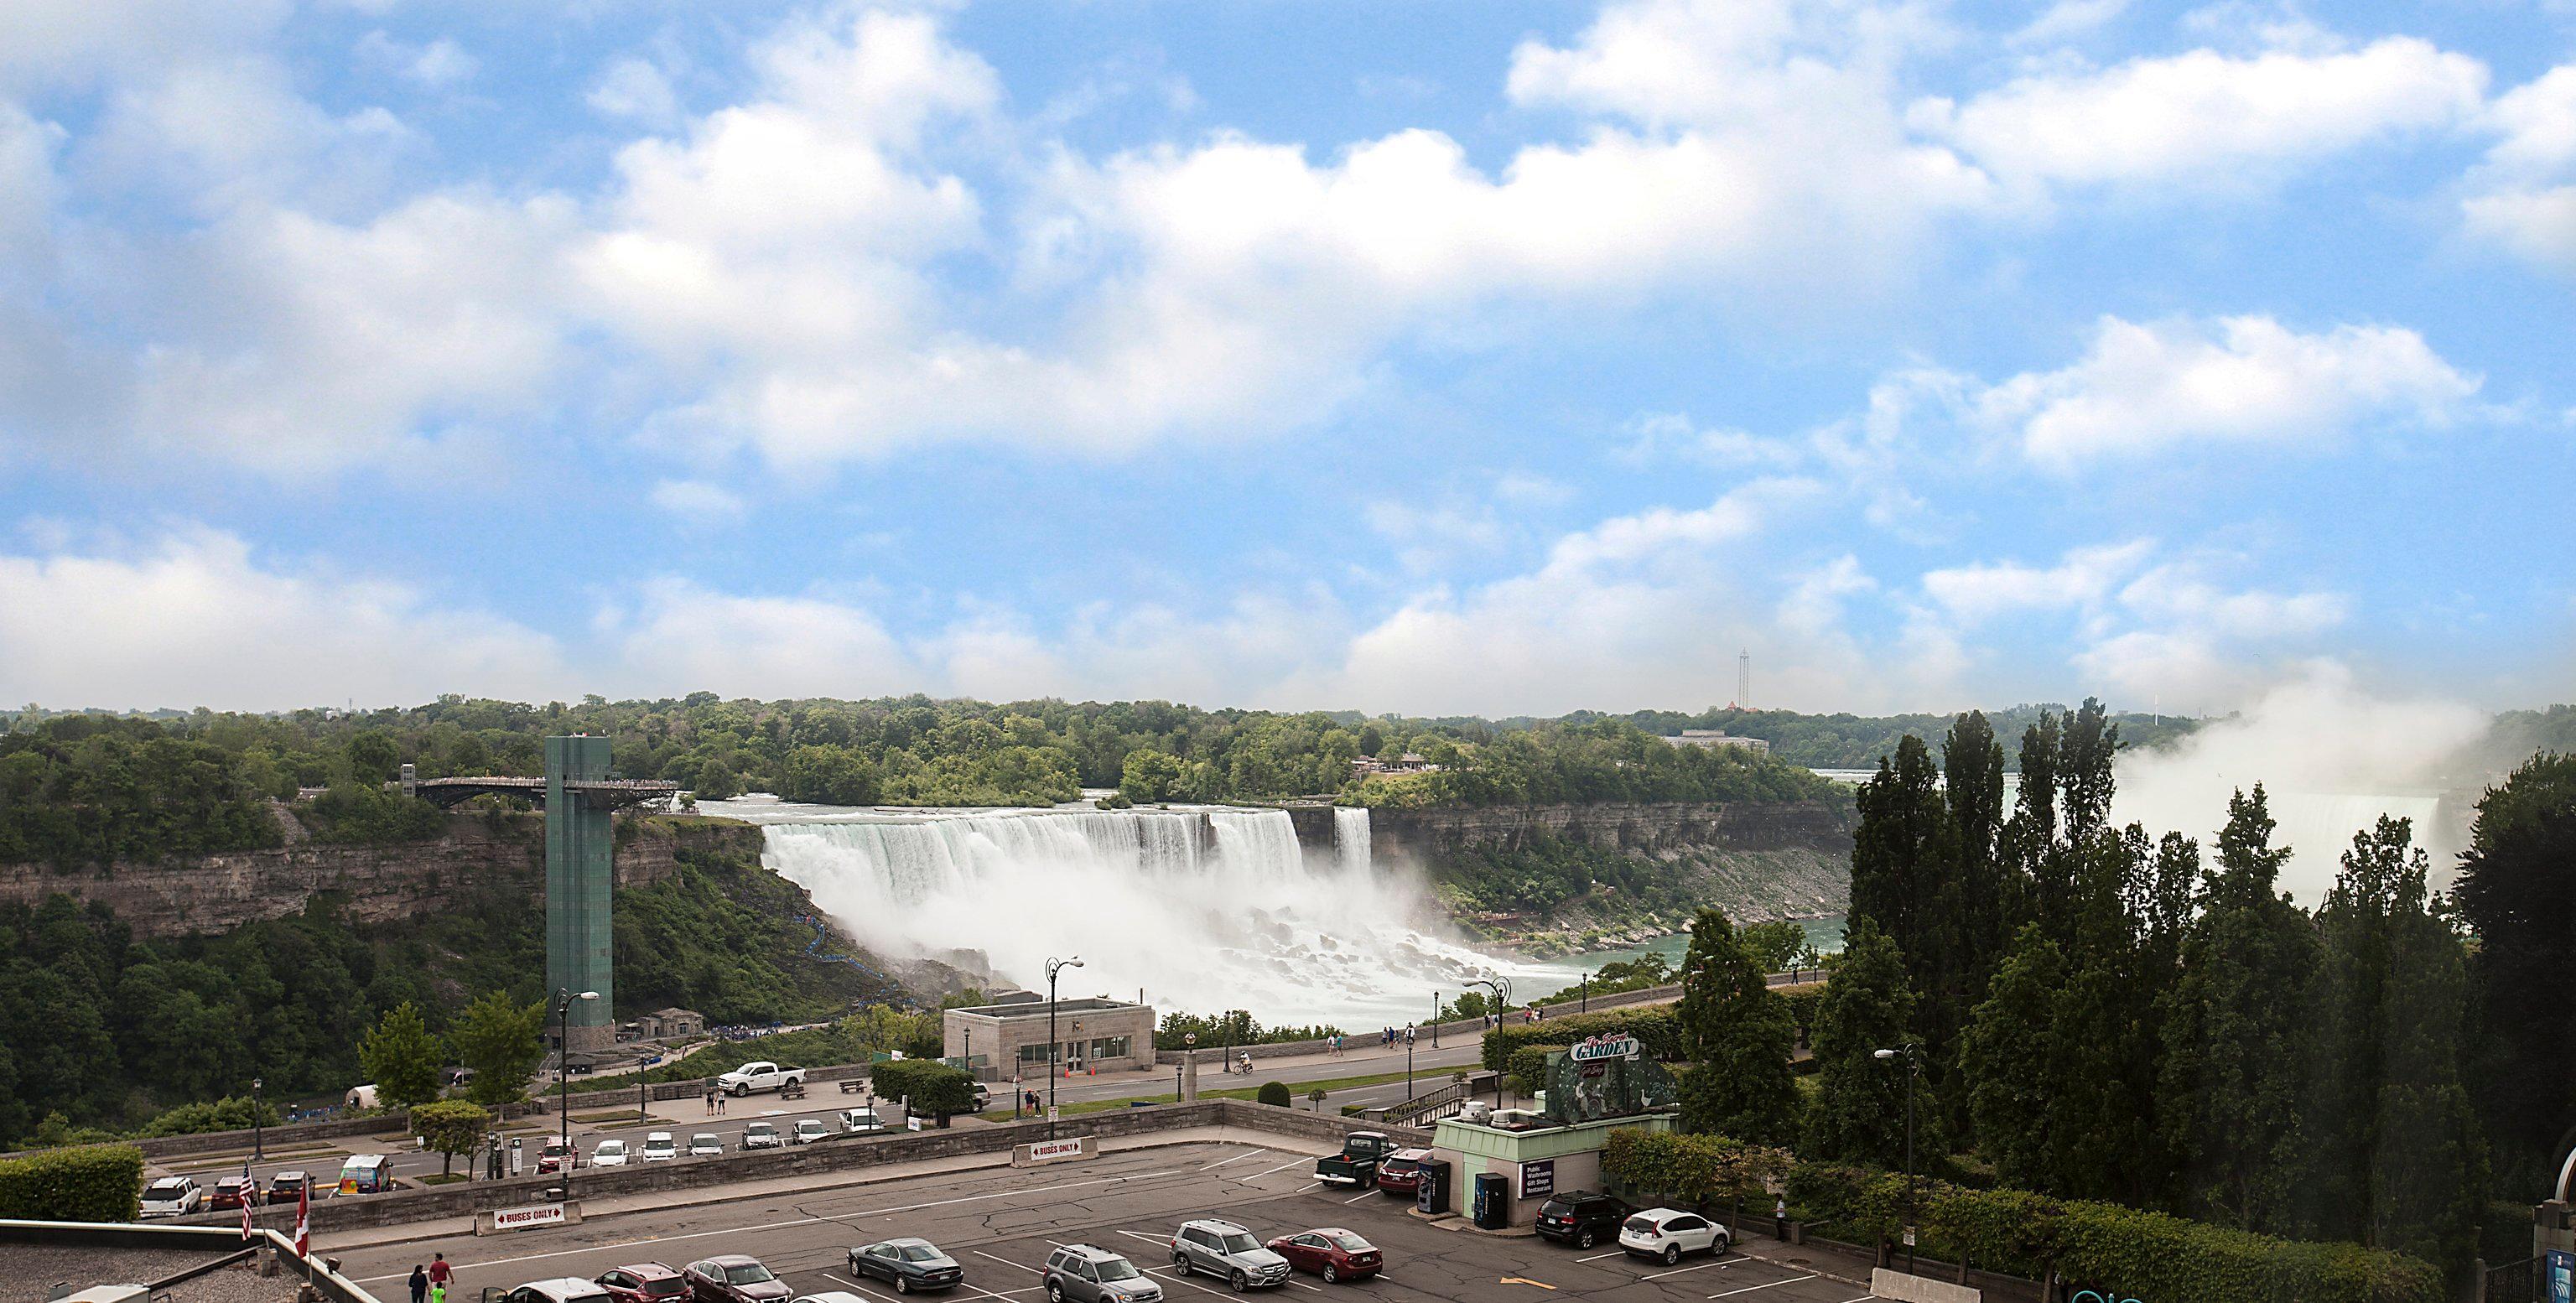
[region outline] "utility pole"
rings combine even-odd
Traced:
[[[1083,965],[1081,958],[1077,956],[1067,960],[1047,959],[1045,967],[1049,988],[1049,1020],[1050,1036],[1047,1060],[1049,1080],[1048,1101],[1048,1140],[1055,1140],[1056,1102],[1056,1088],[1060,1072],[1057,1065],[1062,1046],[1057,1039],[1057,993],[1059,972],[1066,967],[1079,967]]]
[[[560,1136],[563,1152],[560,1172],[564,1202],[569,1203],[571,1199],[571,1174],[579,1158],[569,1142],[568,1039],[568,1013],[574,1000],[594,1001],[599,998],[595,991],[584,991],[577,996],[567,990],[559,989],[557,998],[558,1038],[558,1088],[556,1105],[560,1120]]]

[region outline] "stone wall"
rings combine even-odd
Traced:
[[[388,846],[331,845],[303,839],[283,847],[141,863],[118,863],[104,870],[62,873],[38,864],[0,865],[0,900],[33,904],[56,892],[110,905],[138,939],[225,932],[248,923],[297,913],[317,893],[345,895],[344,917],[355,923],[381,922],[436,910],[467,883],[524,882],[533,901],[543,895],[542,826],[540,816],[454,814],[436,839]],[[762,846],[758,828],[721,820],[621,819],[613,866],[618,886],[646,885],[672,876],[680,847],[695,846],[757,856]]]

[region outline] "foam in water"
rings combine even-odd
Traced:
[[[737,802],[721,812],[765,824],[767,864],[812,893],[818,905],[870,947],[897,956],[976,948],[1007,981],[1042,987],[1045,959],[1080,955],[1086,966],[1063,975],[1064,994],[1144,995],[1157,1006],[1203,1012],[1245,1007],[1267,1024],[1333,1021],[1349,1032],[1429,1017],[1434,995],[1453,1000],[1468,978],[1520,971],[1515,964],[1469,950],[1418,924],[1425,902],[1409,880],[1379,872],[1368,854],[1367,811],[1337,810],[1332,853],[1305,855],[1285,811],[1227,809],[899,813]]]

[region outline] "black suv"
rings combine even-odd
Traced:
[[[1587,1249],[1604,1240],[1615,1240],[1619,1226],[1632,1210],[1620,1200],[1608,1195],[1577,1190],[1551,1196],[1541,1207],[1534,1227],[1541,1237],[1573,1244],[1576,1248]]]

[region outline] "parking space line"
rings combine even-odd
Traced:
[[[1623,1249],[1579,1258],[1575,1261],[1582,1262],[1588,1262],[1615,1257],[1624,1256],[1626,1251]]]
[[[1268,1169],[1239,1178],[1248,1181],[1310,1161],[1301,1157]]]
[[[1023,1264],[979,1250],[972,1250],[976,1255],[986,1257],[990,1260],[1002,1263],[1015,1268],[1043,1275],[1043,1270],[1039,1268],[1028,1267]]]
[[[1212,1170],[1263,1154],[1267,1152],[1266,1148],[1256,1147],[1245,1153],[1204,1167],[1198,1170],[1205,1171]]]
[[[1742,1288],[1708,1296],[1712,1300],[1774,1287],[1819,1278],[1814,1273],[1788,1279]]]
[[[1149,1270],[1147,1274],[1211,1294],[1221,1294],[1221,1292],[1174,1274],[1168,1269]]]
[[[1380,1191],[1370,1190],[1346,1200],[1342,1201],[1345,1206],[1362,1201],[1373,1196],[1383,1197]]]
[[[1730,1260],[1715,1260],[1697,1266],[1677,1269],[1651,1274],[1639,1278],[1645,1280],[1650,1280],[1672,1275],[1683,1274],[1714,1268],[1735,1265]]]

